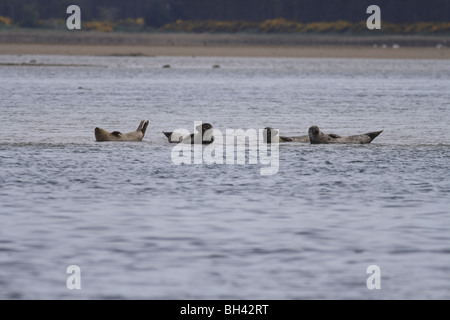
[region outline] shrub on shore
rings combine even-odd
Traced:
[[[82,29],[102,32],[123,31],[131,32],[142,31],[145,25],[144,20],[142,19],[133,19],[132,18],[120,20],[115,23],[108,21],[92,21],[82,22]],[[46,20],[39,20],[39,27],[47,29],[66,29],[66,21],[61,19],[48,19]],[[0,16],[0,27],[2,24]]]
[[[87,30],[97,31],[102,32],[110,32],[114,31],[114,25],[112,22],[104,21],[89,21],[91,22],[86,22],[82,24],[82,29]]]
[[[214,21],[210,20],[200,21],[188,21],[178,20],[174,22],[164,25],[160,29],[164,31],[186,32],[205,33],[203,32],[220,33],[231,33],[244,32],[257,31],[259,24],[257,23],[242,21]]]
[[[299,22],[282,19],[273,19],[262,22],[228,21],[189,21],[177,20],[176,22],[165,24],[160,30],[176,32],[194,32],[198,33],[209,32],[213,33],[218,32],[229,33],[246,32],[269,33],[349,33],[360,34],[374,32],[368,29],[365,21],[354,23],[346,21],[324,22],[315,22],[304,24]],[[382,22],[382,29],[375,32],[387,34],[437,34],[450,33],[450,22],[441,23],[421,22],[411,24],[394,24],[386,22]]]
[[[10,26],[12,22],[12,19],[8,17],[0,16],[0,26]]]
[[[105,32],[119,31],[132,32],[138,32],[151,30],[173,32],[202,33],[237,33],[241,32],[254,33],[287,33],[348,34],[367,34],[375,32],[381,34],[450,34],[450,22],[433,23],[431,22],[420,22],[408,24],[394,24],[382,21],[382,30],[367,30],[366,21],[354,23],[348,21],[322,22],[302,23],[294,21],[290,21],[282,18],[266,20],[262,22],[202,20],[203,21],[179,20],[166,24],[158,28],[149,28],[146,24],[143,18],[134,19],[128,18],[116,22],[106,21],[82,21],[82,30]],[[36,17],[31,16],[22,21],[14,23],[9,17],[0,16],[0,28],[25,27],[33,27],[51,29],[62,29],[66,28],[66,21],[61,19],[35,20]]]
[[[123,19],[114,24],[114,31],[132,31],[130,32],[137,31],[142,31],[145,26],[145,22],[143,18],[134,19],[130,18],[126,18],[128,19]]]

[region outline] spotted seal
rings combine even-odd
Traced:
[[[348,136],[340,136],[336,134],[326,134],[320,131],[320,129],[316,126],[311,126],[308,131],[308,133],[311,144],[368,144],[372,142],[375,138],[384,131],[380,131],[372,132],[364,134]]]
[[[96,141],[100,142],[107,141],[142,141],[145,135],[146,130],[149,123],[149,121],[142,120],[139,125],[136,131],[131,132],[122,134],[122,133],[118,131],[108,132],[108,131],[98,127],[95,128],[95,135]]]
[[[210,144],[214,141],[213,130],[213,126],[208,123],[203,123],[195,128],[199,132],[188,135],[181,135],[174,132],[167,132],[163,131],[162,133],[168,138],[169,143],[182,143],[180,142],[194,144],[197,136],[201,133],[201,138],[202,144]]]

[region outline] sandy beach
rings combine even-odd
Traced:
[[[337,58],[373,58],[406,59],[450,59],[450,50],[447,48],[440,49],[419,47],[413,48],[400,48],[396,49],[390,48],[357,47],[351,46],[347,47],[337,46],[284,46],[280,47],[270,46],[237,46],[233,45],[227,46],[146,46],[116,45],[74,45],[42,44],[0,44],[0,54],[19,55],[47,54],[58,55],[84,55],[107,56],[212,56],[263,57],[296,57]]]
[[[115,56],[226,56],[249,57],[292,57],[347,58],[427,59],[450,59],[450,49],[448,45],[450,37],[446,36],[383,36],[371,37],[332,35],[264,34],[183,34],[161,33],[138,34],[82,32],[73,33],[60,31],[1,31],[0,36],[0,54],[17,55],[30,55],[37,54]]]

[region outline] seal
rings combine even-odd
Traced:
[[[274,139],[278,139],[278,142],[282,143],[287,142],[292,142],[309,143],[310,141],[309,137],[308,135],[302,136],[292,136],[294,137],[279,136],[279,130],[271,127],[267,127],[263,130],[265,130],[264,138],[264,142],[269,144],[272,143],[272,138]]]
[[[139,125],[136,131],[131,132],[122,134],[121,132],[117,131],[109,132],[101,128],[95,127],[95,133],[96,141],[100,142],[107,141],[142,141],[145,135],[146,130],[149,123],[149,121],[142,120]]]
[[[214,142],[213,130],[213,126],[208,123],[203,123],[195,128],[199,133],[195,133],[188,135],[183,136],[174,132],[167,132],[163,131],[162,133],[168,138],[169,143],[180,143],[195,144],[196,138],[200,141],[198,136],[201,131],[201,138],[202,144],[210,144]]]
[[[342,136],[335,134],[326,134],[322,132],[317,126],[311,126],[308,132],[311,144],[368,144],[372,142],[375,138],[383,132],[383,130],[381,131],[372,132],[358,135],[346,136]]]

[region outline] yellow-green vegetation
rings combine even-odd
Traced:
[[[8,17],[0,16],[0,26],[7,26],[11,25],[12,21],[12,19]]]
[[[145,26],[145,22],[143,18],[134,19],[130,18],[126,18],[128,19],[123,19],[114,24],[114,30],[117,31],[142,31]]]
[[[122,19],[116,22],[106,21],[99,21],[95,20],[91,21],[82,21],[82,30],[105,32],[120,31],[128,31],[130,32],[143,31],[145,27],[145,23],[143,18],[132,19],[131,17],[126,19]],[[44,20],[38,20],[36,24],[36,28],[45,29],[50,29],[61,30],[66,29],[66,20],[60,19],[48,19]],[[2,16],[0,16],[0,28],[18,28],[24,26],[19,22],[13,22],[11,18]]]
[[[177,20],[176,22],[164,25],[160,29],[165,31],[188,32],[197,32],[195,33],[210,32],[214,33],[217,32],[226,33],[230,33],[256,31],[259,25],[258,23],[249,22],[241,21],[214,21],[210,20],[200,21],[187,21]]]
[[[114,25],[112,22],[104,21],[93,21],[89,22],[86,22],[82,24],[82,29],[86,30],[90,30],[104,32],[110,32],[114,31]]]
[[[118,21],[114,23],[109,21],[98,21],[82,22],[82,29],[86,30],[90,30],[103,32],[122,31],[142,31],[145,25],[143,18],[134,19],[130,18],[126,18],[128,19],[123,19]]]
[[[272,19],[259,23],[255,22],[233,21],[186,21],[178,20],[175,22],[164,25],[161,29],[166,31],[183,32],[226,32],[230,33],[243,32],[274,33],[353,33],[357,34],[374,32],[392,34],[441,34],[450,32],[450,22],[439,23],[423,22],[408,24],[394,24],[383,21],[381,30],[374,31],[367,28],[366,21],[355,23],[340,20],[335,22],[315,22],[303,24],[299,22],[282,19]]]
[[[303,23],[295,21],[290,21],[282,18],[266,20],[262,22],[234,21],[201,20],[197,21],[185,20],[178,20],[164,25],[157,29],[147,27],[144,18],[129,18],[119,20],[115,22],[109,21],[82,21],[82,29],[103,32],[123,31],[132,32],[137,32],[153,30],[172,32],[203,33],[237,33],[241,32],[254,33],[310,33],[325,34],[329,33],[336,34],[437,34],[450,34],[450,22],[433,23],[431,22],[423,22],[403,24],[395,24],[383,21],[381,30],[368,30],[365,21],[355,23],[341,20],[333,22],[319,22]],[[66,21],[61,19],[48,19],[37,21],[37,28],[56,29],[66,29]],[[20,22],[14,22],[10,17],[0,16],[0,28],[4,27],[6,28],[21,27]]]

